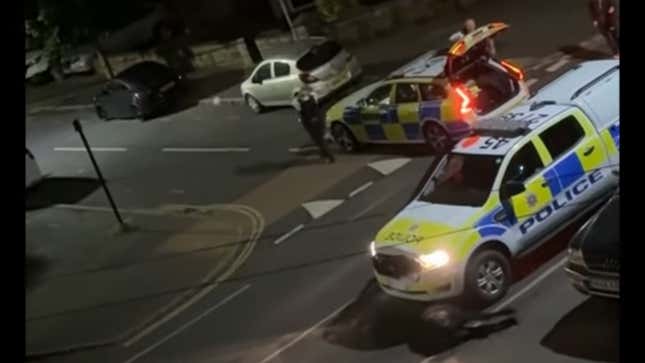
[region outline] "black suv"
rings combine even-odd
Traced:
[[[619,298],[620,292],[620,233],[619,229],[620,211],[620,197],[617,192],[610,199],[576,234],[571,240],[569,248],[568,262],[565,269],[574,287],[581,292],[588,295],[613,298]]]

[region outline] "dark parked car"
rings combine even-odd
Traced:
[[[106,120],[116,118],[139,118],[144,119],[157,114],[171,105],[176,96],[176,90],[182,79],[175,71],[163,64],[151,61],[146,61],[135,65],[120,73],[113,79],[108,82],[94,99],[96,112],[99,118]]]
[[[565,269],[574,287],[585,294],[602,297],[619,298],[620,292],[620,233],[619,229],[620,197],[617,192],[576,234],[570,242],[568,262]]]

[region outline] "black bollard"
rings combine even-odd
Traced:
[[[75,130],[79,133],[83,143],[86,149],[94,168],[99,178],[99,180],[105,192],[110,204],[113,211],[120,226],[122,230],[126,230],[126,225],[121,216],[116,205],[108,188],[101,172],[85,136],[83,132],[82,127],[78,119],[73,120],[73,126]]]

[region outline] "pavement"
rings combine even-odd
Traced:
[[[83,273],[66,279],[42,279],[26,294],[34,312],[25,319],[86,307],[87,314],[27,331],[28,353],[82,343],[108,336],[117,337],[137,323],[123,324],[132,315],[142,319],[162,304],[158,291],[189,289],[198,291],[200,297],[173,313],[161,314],[147,327],[110,344],[40,357],[49,362],[388,362],[517,362],[552,362],[617,361],[616,304],[586,298],[571,288],[562,271],[563,253],[569,235],[563,233],[520,263],[518,280],[499,306],[515,308],[520,324],[478,340],[459,342],[442,337],[418,320],[420,305],[391,298],[374,286],[366,249],[375,232],[406,204],[436,162],[422,146],[372,146],[355,155],[340,154],[336,164],[323,165],[311,151],[302,150],[308,143],[290,108],[279,108],[257,116],[240,104],[198,105],[147,122],[129,121],[99,122],[90,110],[65,110],[27,115],[27,145],[50,178],[93,179],[94,173],[70,120],[79,117],[118,206],[145,228],[126,236],[108,237],[114,227],[103,191],[89,187],[71,198],[35,203],[39,208],[27,213],[27,235],[37,257],[51,260],[52,271],[84,271],[74,264],[91,267],[131,262],[137,277],[121,285],[130,270],[113,269],[96,275]],[[531,89],[535,91],[582,60],[603,56],[604,43],[592,34],[583,3],[565,13],[549,11],[560,5],[553,0],[492,0],[474,7],[470,15],[481,21],[499,19],[500,8],[513,28],[497,50],[524,62]],[[241,205],[259,214],[265,225],[252,251],[227,279],[208,291],[196,275],[212,262],[199,251],[171,269],[143,262],[168,240],[173,247],[199,240],[189,237],[174,239],[173,225],[185,236],[192,226],[209,221],[207,214],[194,224],[185,220],[188,216],[168,214],[168,206],[189,206],[187,210]],[[431,49],[446,43],[443,32],[458,28],[459,19],[446,16],[432,24],[400,31],[358,56],[376,65],[373,75],[396,68],[422,48]],[[109,304],[116,309],[101,320],[100,304]],[[149,237],[154,225],[168,226],[159,237]],[[80,294],[75,284],[92,287],[89,294]],[[45,295],[57,302],[50,307],[42,303]],[[407,31],[415,35],[415,42],[404,42]],[[88,243],[82,234],[96,236]],[[46,337],[58,331],[55,341]],[[116,291],[108,294],[113,281]],[[394,50],[383,51],[385,43]]]
[[[249,207],[228,205],[195,208],[188,206],[167,206],[159,211],[121,211],[128,229],[121,228],[109,208],[90,208],[71,205],[59,205],[55,207],[33,211],[27,215],[27,284],[26,305],[27,355],[37,356],[59,351],[68,351],[89,347],[118,343],[147,329],[162,316],[178,311],[197,296],[213,289],[219,280],[225,279],[248,257],[262,232],[264,224],[260,215]]]

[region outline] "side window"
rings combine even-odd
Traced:
[[[390,104],[390,97],[391,85],[388,84],[380,87],[373,91],[366,99],[367,104],[370,105],[386,104]]]
[[[253,78],[253,82],[254,81],[260,82],[271,78],[271,63],[267,63],[258,68]]]
[[[438,84],[429,83],[427,84],[420,84],[419,87],[420,87],[421,99],[423,101],[428,101],[441,100],[447,97],[443,86]]]
[[[406,83],[400,83],[396,85],[396,90],[395,101],[397,104],[419,102],[418,88],[418,84]]]
[[[530,177],[541,170],[544,166],[535,147],[531,141],[525,145],[516,153],[512,157],[505,172],[502,182],[504,184],[509,181],[524,182]]]
[[[275,62],[274,65],[274,71],[275,77],[279,77],[288,76],[290,73],[290,67],[288,63],[280,62]]]
[[[540,137],[550,153],[553,160],[555,160],[574,146],[584,137],[584,131],[578,120],[572,115],[562,120],[541,133]]]

